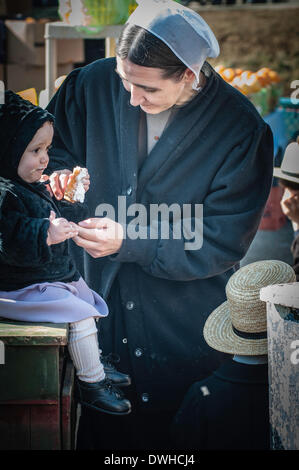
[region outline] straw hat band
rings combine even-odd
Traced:
[[[205,340],[210,346],[217,350],[231,354],[244,354],[252,355],[267,354],[267,338],[245,338],[241,337],[242,332],[236,333],[231,322],[228,300],[222,304],[208,317],[203,330]]]
[[[247,333],[243,332],[239,330],[232,325],[233,332],[238,336],[245,339],[251,339],[255,340],[263,339],[267,338],[267,331],[261,332],[255,333],[257,332]]]

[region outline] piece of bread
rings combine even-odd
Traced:
[[[67,185],[64,195],[64,199],[72,203],[79,202],[83,203],[85,196],[85,191],[83,186],[82,179],[86,177],[88,173],[86,168],[82,168],[78,166],[73,169],[71,177]]]

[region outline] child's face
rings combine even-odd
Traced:
[[[46,168],[49,162],[48,151],[52,141],[54,132],[53,125],[49,122],[45,122],[43,126],[38,130],[24,152],[19,163],[17,172],[20,178],[21,178],[28,183],[38,182],[40,179],[43,172]]]

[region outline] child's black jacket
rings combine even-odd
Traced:
[[[72,204],[65,201],[58,201],[50,196],[43,183],[37,183],[29,184],[22,181],[13,181],[0,176],[0,291],[8,291],[20,289],[29,285],[37,283],[58,281],[67,282],[78,280],[80,275],[76,268],[75,264],[69,253],[68,241],[49,246],[46,242],[49,225],[49,216],[51,210],[55,212],[57,217],[65,217],[68,221],[78,222],[88,216],[87,205],[78,203]]]

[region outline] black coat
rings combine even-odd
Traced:
[[[194,383],[188,391],[180,408],[174,419],[172,431],[176,446],[181,449],[214,450],[270,450],[269,398],[268,381],[268,369],[267,364],[255,365],[241,364],[230,359],[209,377],[199,382]]]
[[[83,204],[72,204],[65,201],[53,201],[43,183],[30,184],[20,181],[13,181],[0,177],[0,238],[1,242],[0,249],[0,290],[9,291],[19,289],[35,283],[60,281],[69,282],[80,279],[74,261],[70,255],[67,241],[65,242],[48,246],[46,242],[49,225],[49,216],[51,210],[55,212],[57,217],[64,217],[71,221],[78,222],[87,216],[87,207]]]
[[[81,271],[90,287],[108,298],[110,315],[100,322],[101,342],[104,351],[117,353],[121,356],[120,369],[131,373],[133,383],[131,397],[134,409],[147,413],[176,409],[188,387],[197,379],[205,377],[218,366],[223,355],[211,349],[204,341],[202,332],[205,321],[210,312],[225,300],[225,285],[245,254],[256,233],[271,187],[273,167],[273,140],[271,130],[246,98],[225,82],[206,64],[208,78],[204,90],[187,105],[180,109],[138,172],[138,130],[140,109],[130,105],[129,95],[115,71],[116,62],[113,58],[96,61],[81,69],[74,70],[67,78],[49,104],[47,109],[55,115],[56,129],[51,152],[50,170],[72,168],[76,165],[87,166],[91,177],[91,186],[86,199],[92,216],[99,215],[99,205],[105,203],[113,207],[118,219],[118,197],[123,195],[127,206],[137,202],[148,208],[150,204],[203,204],[203,247],[193,251],[185,251],[185,239],[133,239],[126,238],[117,256],[94,259],[85,253],[84,259],[77,256]]]

